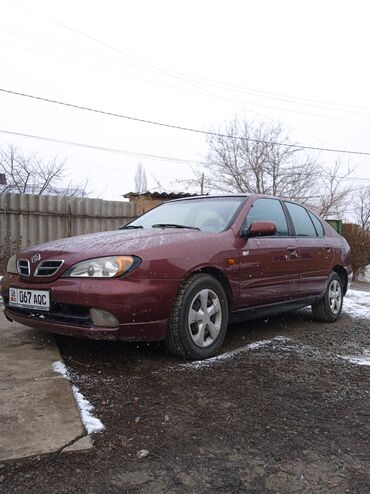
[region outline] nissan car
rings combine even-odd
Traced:
[[[230,323],[311,306],[314,317],[319,321],[334,322],[341,316],[343,299],[352,276],[349,247],[345,239],[313,211],[292,201],[265,195],[228,195],[195,197],[167,202],[153,209],[116,231],[97,233],[58,240],[27,248],[10,258],[2,284],[2,291],[7,319],[35,328],[59,334],[96,339],[135,341],[163,341],[170,352],[182,358],[196,360],[212,357],[219,352]]]

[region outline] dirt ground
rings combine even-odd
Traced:
[[[306,310],[294,314],[253,321],[230,328],[223,351],[232,353],[206,363],[185,363],[170,356],[160,344],[141,345],[95,342],[59,337],[57,341],[65,362],[72,374],[72,380],[95,407],[95,413],[105,425],[105,431],[94,436],[94,449],[87,453],[68,453],[0,465],[0,493],[122,493],[126,492],[163,493],[247,492],[252,493],[364,493],[370,491],[370,367],[353,364],[344,358],[370,349],[370,322],[345,315],[336,324],[323,324],[312,321],[310,312]],[[141,459],[136,454],[145,448],[149,454]],[[260,340],[269,340],[263,344],[246,346]]]

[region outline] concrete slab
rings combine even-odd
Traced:
[[[21,458],[55,452],[76,441],[72,446],[73,451],[90,449],[92,445],[91,439],[78,440],[86,434],[68,381],[61,376],[54,373],[52,369],[52,363],[62,359],[52,336],[25,327],[15,323],[8,323],[0,309],[0,391],[1,395],[0,408],[0,461]]]

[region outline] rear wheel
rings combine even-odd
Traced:
[[[324,322],[334,322],[340,317],[342,309],[343,299],[343,287],[341,278],[336,272],[332,272],[329,278],[325,294],[321,300],[312,305],[312,309],[315,319]]]
[[[205,359],[214,356],[220,348],[224,340],[228,322],[228,304],[225,290],[218,280],[208,274],[196,274],[184,282],[178,294],[169,320],[165,344],[170,352],[180,357],[195,360]]]

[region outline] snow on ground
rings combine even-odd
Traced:
[[[191,362],[179,365],[180,368],[190,368],[192,369],[207,368],[234,358],[244,352],[256,350],[262,347],[269,346],[274,350],[274,344],[280,343],[282,351],[292,351],[299,352],[313,350],[308,347],[301,348],[303,346],[288,337],[278,336],[269,340],[263,340],[252,343],[245,346],[212,358],[205,360]],[[343,303],[343,311],[352,317],[370,320],[370,292],[354,290],[349,289]],[[361,356],[341,356],[337,356],[346,360],[351,363],[366,366],[370,366],[370,350],[365,350]]]
[[[104,428],[104,426],[100,420],[91,413],[94,409],[93,405],[89,402],[79,390],[77,386],[72,385],[72,389],[74,397],[78,406],[83,423],[89,435],[90,434],[102,431]]]
[[[67,369],[65,365],[62,361],[57,361],[53,363],[52,366],[53,371],[57,373],[62,375],[65,378],[69,380],[70,380],[70,377]]]
[[[361,356],[350,356],[340,357],[342,358],[353,364],[364,366],[370,366],[370,351],[365,351],[363,355]]]
[[[196,361],[183,364],[180,364],[179,367],[186,368],[191,368],[193,369],[209,367],[222,362],[233,359],[240,354],[249,351],[257,350],[262,347],[272,345],[279,342],[284,343],[288,343],[292,341],[291,339],[282,336],[278,336],[269,340],[263,340],[251,343],[245,346],[209,359]]]
[[[368,319],[370,320],[370,292],[354,290],[349,289],[344,299],[343,306],[343,311],[353,317],[357,318]]]
[[[104,428],[104,426],[100,420],[91,413],[94,409],[93,405],[89,402],[79,390],[78,386],[72,385],[72,391],[76,402],[80,412],[81,419],[88,434],[96,433],[102,431]],[[61,375],[66,379],[70,380],[70,375],[65,365],[62,361],[57,361],[52,364],[53,371]]]

